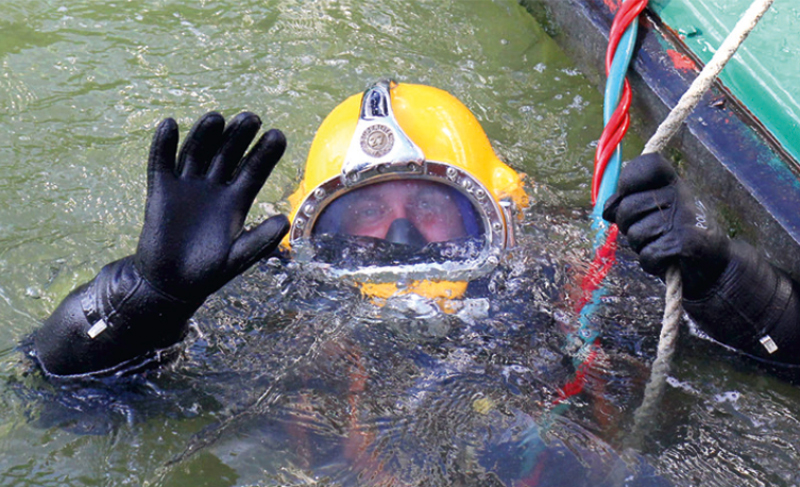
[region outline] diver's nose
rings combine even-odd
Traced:
[[[425,246],[428,243],[426,239],[412,223],[407,218],[398,218],[393,221],[388,230],[385,239],[390,242],[407,245],[420,248]]]

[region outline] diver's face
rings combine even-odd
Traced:
[[[461,237],[466,237],[466,233],[459,208],[447,188],[442,185],[420,180],[382,182],[366,187],[359,191],[359,197],[349,204],[343,222],[343,229],[347,234],[385,239],[390,228],[396,220],[406,219],[415,227],[428,242],[441,242]]]

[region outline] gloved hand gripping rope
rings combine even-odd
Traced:
[[[592,188],[593,214],[593,228],[596,232],[595,241],[596,257],[592,269],[602,269],[591,279],[592,287],[584,287],[584,295],[596,293],[613,260],[613,253],[603,249],[615,248],[613,243],[617,233],[616,225],[607,228],[602,215],[608,199],[616,189],[620,170],[621,142],[630,124],[628,113],[631,99],[630,87],[624,77],[630,61],[637,30],[638,16],[647,4],[646,0],[629,0],[622,5],[614,21],[609,38],[606,65],[608,78],[606,86],[606,103],[604,110],[606,126],[598,144]],[[657,153],[664,148],[699,102],[701,98],[750,32],[775,0],[755,0],[720,47],[645,146],[643,155]],[[657,357],[654,362],[642,405],[635,413],[635,423],[632,437],[635,442],[641,438],[643,425],[649,422],[669,371],[669,363],[674,351],[681,314],[682,281],[678,265],[672,265],[666,270],[667,296]],[[585,306],[581,311],[582,324],[584,316]]]

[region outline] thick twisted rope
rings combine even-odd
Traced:
[[[630,125],[629,110],[632,98],[630,86],[625,77],[633,54],[638,28],[638,17],[647,4],[647,0],[628,0],[620,6],[610,32],[606,61],[607,82],[605,92],[604,115],[605,126],[597,147],[592,185],[592,220],[594,260],[581,284],[582,295],[576,304],[580,326],[576,332],[567,337],[565,349],[572,355],[576,371],[575,378],[562,388],[539,432],[547,431],[549,422],[567,406],[569,399],[583,389],[587,373],[597,355],[599,334],[591,318],[605,291],[601,284],[615,262],[617,225],[609,226],[602,217],[605,202],[615,192],[621,166],[622,141]],[[697,105],[702,96],[774,0],[756,0],[721,46],[647,144],[643,154],[661,151]],[[682,284],[678,267],[673,265],[666,273],[667,289],[665,308],[657,354],[645,392],[642,404],[634,414],[634,427],[627,440],[628,446],[638,446],[654,416],[654,412],[669,373],[671,358],[675,350],[681,315]]]
[[[643,154],[660,152],[677,132],[685,120],[698,104],[702,97],[731,58],[775,0],[755,0],[742,17],[709,62],[703,69],[645,146]],[[634,415],[633,446],[638,444],[643,437],[645,424],[651,423],[657,403],[664,388],[669,371],[671,358],[674,353],[682,312],[681,302],[682,296],[682,283],[678,266],[671,266],[666,275],[667,293],[657,357],[653,364],[649,381],[646,387],[643,402]]]

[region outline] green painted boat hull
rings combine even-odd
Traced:
[[[665,152],[674,161],[682,175],[693,184],[706,203],[715,208],[731,234],[751,242],[775,263],[800,278],[800,225],[800,167],[794,154],[797,148],[785,141],[796,143],[797,125],[794,111],[781,107],[790,101],[770,103],[766,94],[772,91],[740,80],[729,85],[723,77],[703,98]],[[708,38],[711,29],[696,28],[694,33],[681,33],[659,16],[658,9],[666,14],[684,0],[661,0],[641,16],[637,48],[628,76],[634,92],[633,128],[645,141],[652,135],[696,77],[703,64],[702,53],[695,53],[685,40]],[[602,92],[606,80],[604,64],[610,26],[621,0],[520,0],[543,25]],[[750,105],[736,94],[734,90],[760,96],[760,103],[769,108],[770,115],[758,115],[756,102]],[[796,76],[794,65],[787,62],[784,70]],[[767,29],[774,13],[758,28]],[[766,54],[750,54],[758,58],[767,58]],[[738,8],[733,25],[743,9]],[[786,100],[796,98],[789,91]],[[772,128],[779,125],[787,128],[783,130]],[[708,5],[713,0],[701,0]]]
[[[800,28],[800,5],[793,1],[775,1],[720,75],[722,82],[753,114],[771,133],[796,160],[800,160],[800,74]],[[649,6],[660,17],[665,24],[677,32],[685,45],[704,63],[708,62],[753,0],[651,0]]]

